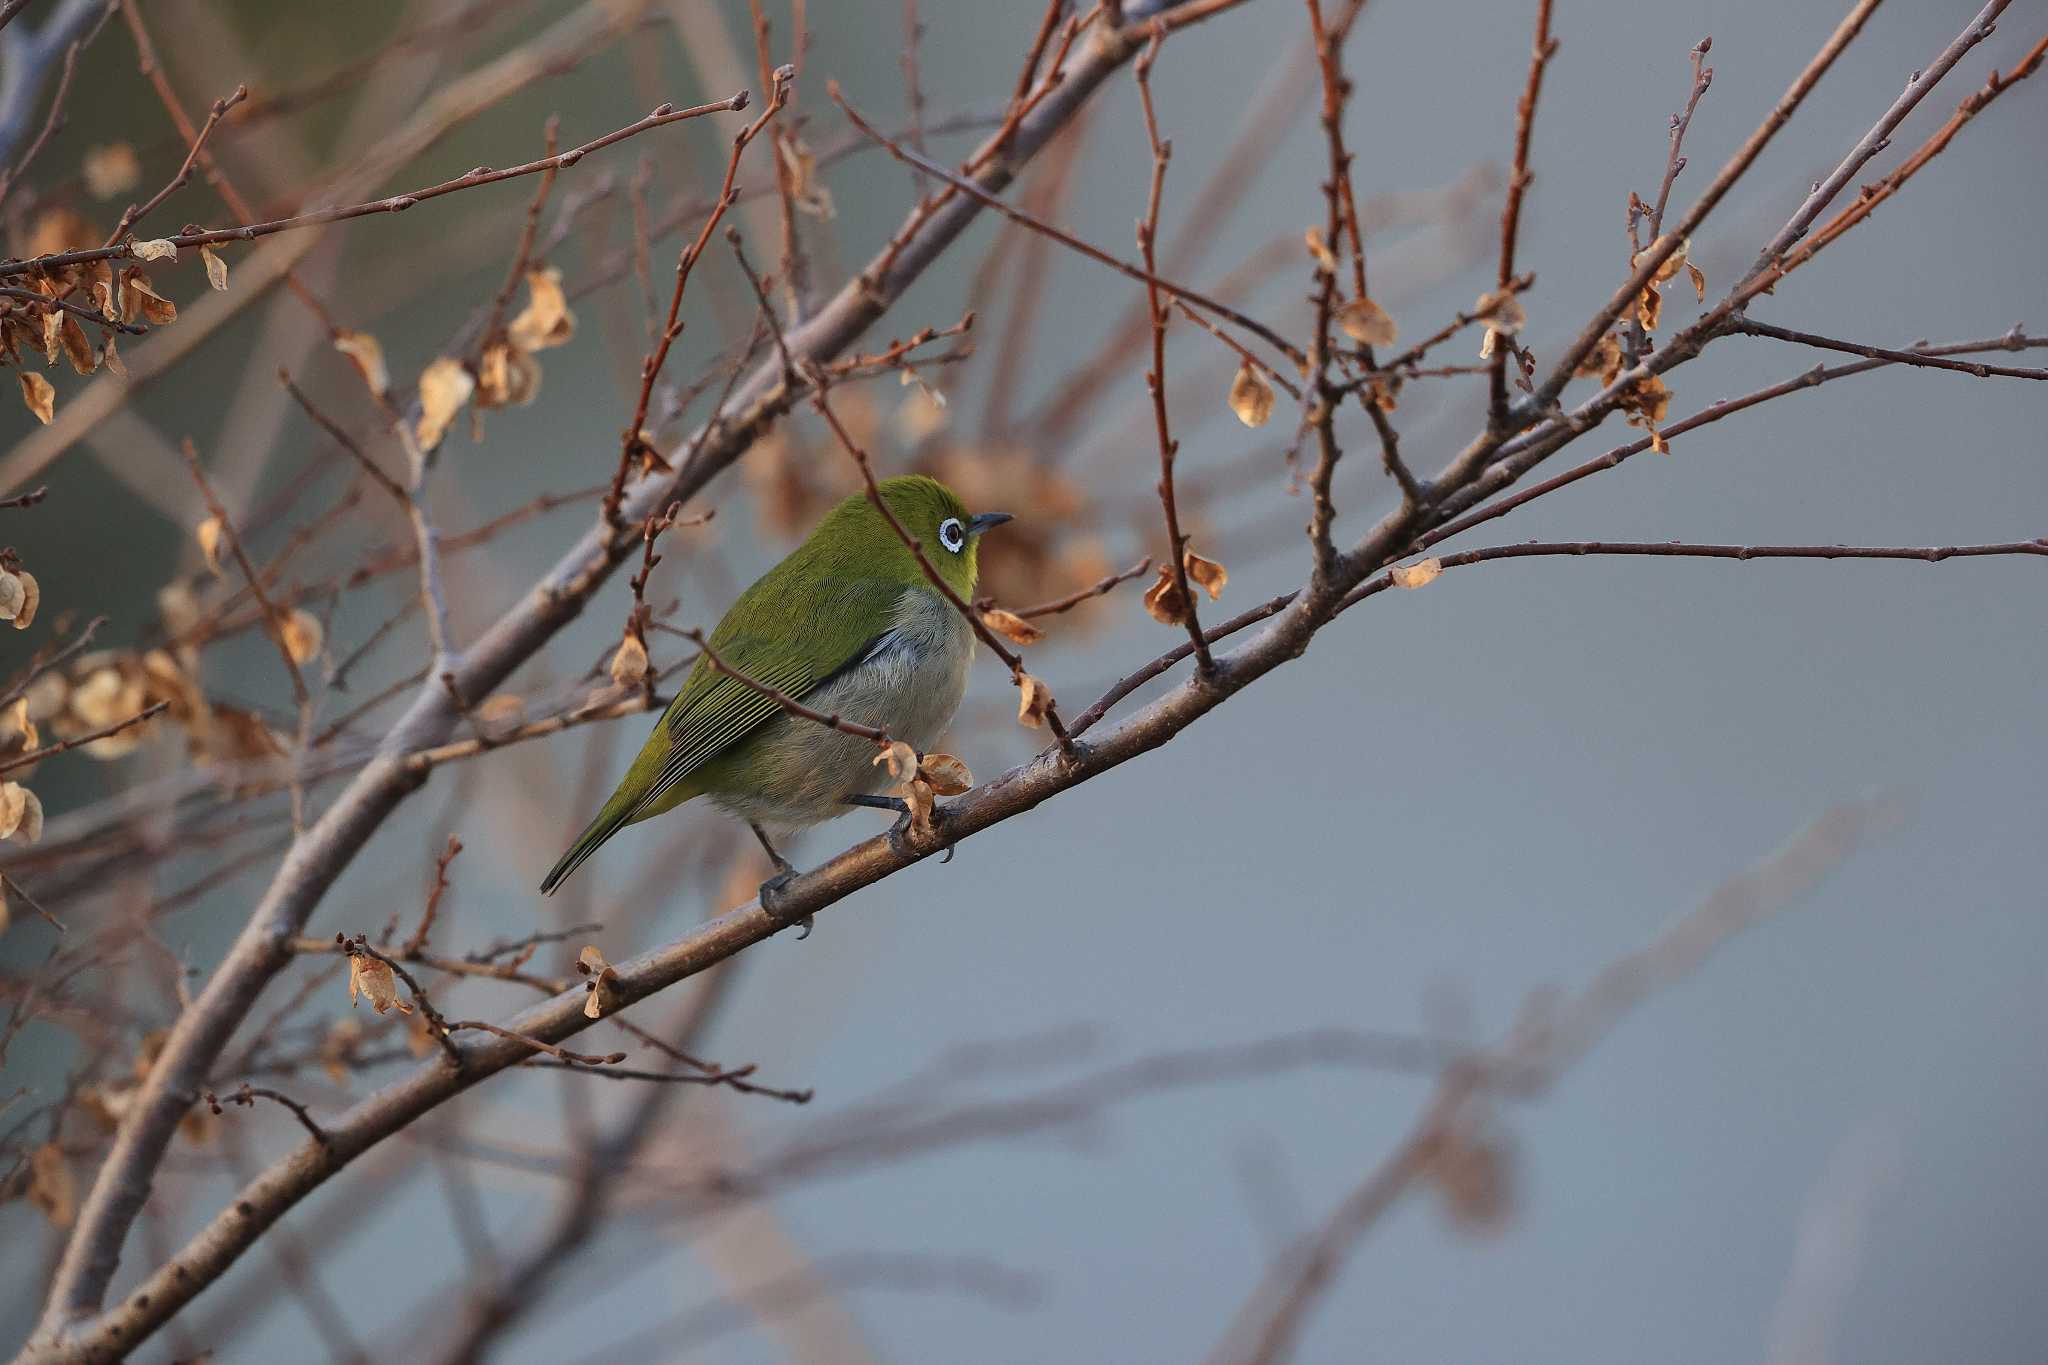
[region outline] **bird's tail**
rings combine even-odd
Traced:
[[[540,892],[551,895],[567,877],[623,827],[634,820],[636,800],[623,789],[617,792],[562,856],[540,884]]]

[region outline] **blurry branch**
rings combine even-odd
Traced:
[[[101,33],[117,0],[44,0],[49,11],[34,30],[12,27],[12,20],[20,14],[27,0],[9,0],[0,11],[0,164],[7,163],[25,134],[35,101],[53,67],[58,71],[58,83],[45,121],[32,146],[0,174],[0,200],[4,200],[14,180],[26,169],[51,134],[64,123],[64,108],[79,53]]]
[[[575,165],[585,155],[654,128],[713,113],[743,110],[748,105],[749,93],[742,91],[727,99],[679,110],[664,104],[639,120],[568,151],[501,170],[480,167],[457,177],[411,191],[356,204],[320,209],[279,219],[232,228],[184,232],[162,239],[176,248],[252,240],[279,233],[376,214],[400,212],[426,201],[465,190]],[[0,278],[55,269],[72,264],[135,255],[133,242],[105,247],[54,253],[13,262],[0,262]]]
[[[1830,808],[1767,860],[1721,886],[1646,947],[1610,963],[1576,996],[1559,1002],[1532,995],[1511,1035],[1492,1049],[1454,1060],[1445,1069],[1435,1093],[1408,1134],[1330,1214],[1323,1224],[1278,1261],[1244,1305],[1209,1360],[1211,1365],[1277,1365],[1292,1355],[1310,1313],[1329,1290],[1352,1251],[1399,1199],[1424,1181],[1456,1179],[1445,1167],[1456,1155],[1462,1113],[1491,1091],[1526,1095],[1550,1087],[1643,1000],[1690,977],[1725,942],[1811,893],[1867,836],[1896,824],[1901,814],[1896,798],[1876,797]]]

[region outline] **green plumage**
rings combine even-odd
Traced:
[[[807,704],[886,731],[920,749],[936,742],[960,701],[974,636],[955,608],[933,587],[912,553],[863,492],[840,502],[800,546],[740,595],[709,637],[712,650],[730,667]],[[842,812],[845,797],[881,788],[887,775],[871,763],[873,744],[786,714],[774,700],[698,660],[613,795],[542,882],[548,893],[617,831],[701,795],[755,823],[795,830]],[[971,600],[977,576],[977,535],[1003,517],[972,518],[952,491],[934,479],[911,475],[881,482],[882,498],[955,593]]]

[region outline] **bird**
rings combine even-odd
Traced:
[[[965,614],[934,585],[905,536],[915,541],[937,575],[962,603],[973,600],[980,537],[1013,517],[1001,512],[970,513],[955,491],[925,475],[888,478],[834,506],[805,540],[735,599],[613,794],[540,883],[548,895],[619,830],[701,796],[749,826],[778,871],[763,890],[775,889],[795,875],[775,841],[863,806],[908,811],[901,800],[878,794],[894,781],[873,740],[792,714],[776,700],[713,664],[712,659],[823,714],[883,731],[922,754],[940,740],[963,698],[977,637]],[[876,499],[903,529],[890,525]]]

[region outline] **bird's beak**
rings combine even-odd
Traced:
[[[970,533],[977,536],[1013,519],[1013,514],[997,512],[978,514],[972,517],[969,522]]]

